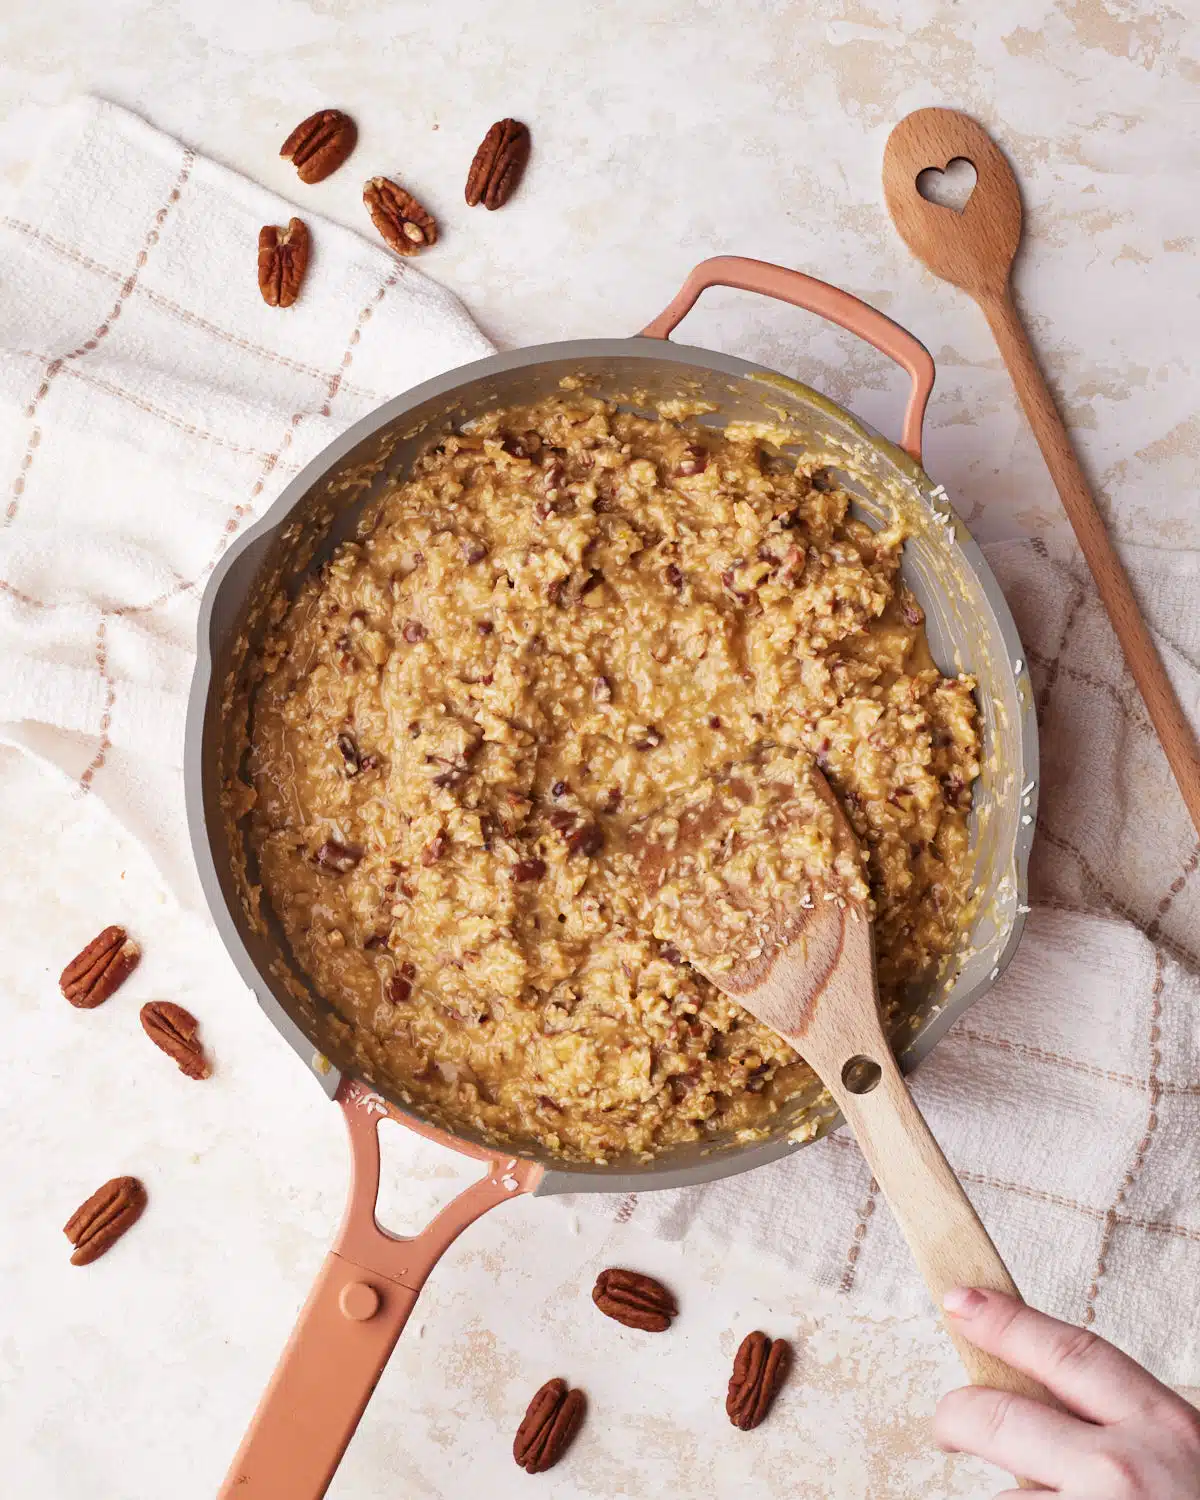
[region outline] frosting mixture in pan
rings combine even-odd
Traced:
[[[754,432],[636,416],[571,391],[534,409],[498,412],[435,445],[307,584],[270,632],[258,664],[251,737],[252,833],[264,890],[315,985],[353,1026],[357,1050],[404,1095],[444,1120],[577,1159],[606,1160],[726,1133],[762,1134],[811,1076],[789,1047],[701,977],[671,943],[656,938],[654,905],[627,858],[632,829],[679,793],[732,763],[782,747],[816,758],[861,840],[875,911],[879,980],[886,1009],[900,1010],[907,985],[930,975],[956,942],[967,897],[967,815],[980,752],[972,679],[944,677],[929,659],[920,607],[898,578],[902,528],[874,532],[849,515],[849,497],[829,476],[771,454]]]

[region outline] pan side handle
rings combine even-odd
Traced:
[[[375,1216],[380,1170],[378,1119],[388,1115],[407,1125],[413,1124],[356,1082],[344,1081],[337,1094],[349,1130],[352,1160],[351,1183],[344,1220],[221,1489],[220,1500],[319,1500],[325,1493],[428,1275],[447,1248],[467,1226],[492,1207],[538,1186],[541,1166],[462,1144],[432,1129],[414,1127],[435,1140],[490,1163],[488,1174],[465,1189],[415,1237],[397,1237],[380,1228]]]
[[[695,267],[670,305],[642,331],[642,336],[666,339],[691,309],[704,289],[717,285],[755,292],[811,311],[859,336],[899,364],[909,375],[912,383],[905,414],[900,445],[918,464],[922,463],[922,432],[925,411],[935,378],[934,361],[925,346],[903,327],[852,294],[800,272],[746,257],[722,256],[707,259]]]

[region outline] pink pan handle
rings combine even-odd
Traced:
[[[820,315],[864,339],[899,364],[911,377],[912,387],[906,409],[900,446],[918,463],[922,463],[922,430],[925,411],[935,378],[935,367],[930,353],[911,333],[853,295],[798,271],[743,257],[721,256],[703,261],[691,272],[679,293],[664,312],[642,330],[642,336],[666,339],[707,288],[718,285],[759,293],[797,306]]]
[[[539,1165],[466,1145],[428,1127],[418,1126],[358,1084],[344,1081],[337,1095],[348,1125],[352,1157],[351,1184],[344,1221],[221,1489],[220,1500],[322,1500],[429,1272],[460,1232],[489,1208],[536,1187],[544,1171]],[[491,1163],[489,1174],[463,1191],[414,1238],[397,1237],[381,1229],[375,1216],[380,1170],[378,1120],[387,1115],[450,1148]]]

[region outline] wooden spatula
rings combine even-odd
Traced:
[[[839,1106],[899,1224],[939,1311],[944,1293],[954,1286],[975,1286],[1019,1295],[1011,1276],[906,1087],[883,1029],[877,995],[870,910],[863,858],[852,829],[824,777],[804,753],[772,748],[689,790],[631,829],[629,853],[648,898],[655,934],[673,943],[696,969],[794,1047],[816,1072]],[[971,1381],[1058,1405],[1040,1384],[960,1338],[949,1329]]]
[[[984,311],[1111,621],[1197,831],[1200,827],[1200,758],[1195,735],[1179,703],[1116,550],[1111,541],[1065,427],[1041,372],[1012,297],[1009,275],[1022,233],[1022,201],[1012,168],[986,131],[966,114],[942,108],[925,108],[908,115],[893,129],[884,151],[883,180],[888,210],[900,234],[914,255],[938,276],[966,290]],[[977,183],[961,210],[926,200],[918,190],[917,179],[925,170],[944,171],[953,162],[964,160],[974,166]]]

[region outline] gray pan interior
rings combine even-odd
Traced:
[[[838,466],[869,523],[883,522],[888,502],[901,505],[912,529],[903,564],[903,575],[925,609],[931,650],[942,670],[971,672],[978,679],[985,754],[971,821],[977,904],[960,952],[941,979],[913,994],[911,1026],[896,1042],[903,1067],[912,1068],[960,1014],[987,989],[1014,953],[1023,923],[1028,855],[1036,810],[1037,740],[1029,680],[1012,617],[982,554],[927,475],[900,450],[811,389],[736,358],[657,340],[637,338],[560,343],[494,356],[449,373],[389,402],[346,432],[292,481],[261,521],[230,549],[210,580],[199,616],[199,657],[189,705],[185,758],[188,818],[198,870],[215,922],[242,976],[277,1027],[332,1097],[345,1071],[354,1073],[410,1115],[424,1118],[383,1081],[363,1075],[340,1039],[331,1012],[296,964],[270,911],[257,902],[254,862],[227,794],[241,766],[248,705],[246,663],[262,634],[267,607],[354,532],[362,509],[443,430],[499,407],[528,403],[556,393],[563,377],[582,377],[589,392],[641,408],[676,399],[712,402],[717,411],[700,419],[722,427],[731,420],[785,424],[803,449],[821,453]],[[777,1159],[808,1142],[788,1139],[805,1117],[802,1099],[767,1140],[750,1144],[723,1139],[674,1149],[651,1163],[613,1161],[605,1166],[569,1165],[530,1149],[548,1168],[540,1191],[625,1191],[698,1184]],[[822,1135],[838,1116],[807,1114]]]

